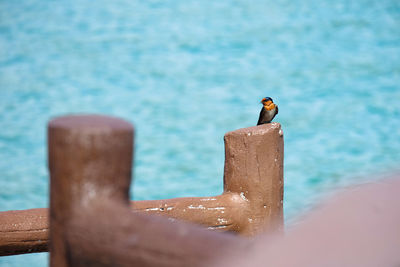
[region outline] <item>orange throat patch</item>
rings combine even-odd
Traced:
[[[271,105],[264,105],[264,108],[269,111],[270,110],[274,109],[275,108],[275,104],[273,103],[269,104]]]

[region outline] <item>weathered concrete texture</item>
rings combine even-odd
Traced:
[[[178,219],[202,225],[212,230],[223,231],[231,231],[240,233],[241,225],[247,222],[243,216],[243,212],[249,208],[248,202],[241,198],[237,194],[229,193],[225,193],[221,195],[213,197],[196,197],[180,198],[151,201],[136,201],[131,203],[134,210],[142,211],[153,214],[165,215],[173,219]]]
[[[188,198],[153,201],[141,201],[133,203],[133,208],[164,215],[193,222],[207,226],[211,229],[228,230],[233,231],[245,236],[253,236],[261,232],[282,230],[283,223],[283,133],[279,123],[271,123],[258,126],[241,129],[226,133],[225,138],[224,192],[221,196],[201,198]]]
[[[32,209],[28,210],[19,210],[4,212],[0,212],[0,256],[20,254],[21,253],[28,253],[48,251],[48,209]]]
[[[224,193],[218,196],[210,197],[199,197],[144,201],[134,201],[130,204],[133,209],[147,213],[168,216],[170,221],[177,219],[195,223],[217,231],[232,231],[247,236],[253,236],[262,231],[280,229],[283,224],[283,135],[279,123],[272,123],[255,127],[245,128],[230,132],[225,135],[225,152]],[[123,121],[115,122],[113,118],[108,118],[109,126],[104,127],[103,117],[97,116],[80,118],[73,116],[55,120],[49,126],[49,145],[62,148],[61,153],[49,147],[49,155],[51,172],[57,174],[60,170],[55,170],[57,164],[63,163],[62,169],[69,178],[65,183],[84,177],[88,180],[77,185],[84,196],[83,202],[71,197],[60,200],[59,205],[67,205],[64,203],[71,201],[63,210],[70,209],[75,201],[86,203],[91,202],[94,195],[93,181],[99,179],[100,185],[105,178],[113,175],[115,182],[101,189],[111,196],[117,195],[119,199],[126,201],[128,191],[124,189],[123,193],[117,191],[127,185],[125,180],[124,185],[115,177],[131,175],[126,169],[123,174],[113,162],[123,162],[122,153],[116,156],[110,161],[106,158],[116,152],[105,147],[96,148],[97,144],[109,144],[115,148],[122,145],[117,141],[104,140],[116,136],[117,137],[132,126]],[[0,212],[0,231],[0,255],[26,253],[47,250],[48,230],[47,208],[35,210]],[[50,138],[50,134],[62,134],[65,138]],[[24,223],[24,216],[28,216],[30,223]],[[39,238],[37,234],[37,229],[41,229]],[[104,134],[101,138],[93,135]],[[68,126],[77,123],[72,129]],[[54,162],[56,156],[60,163]],[[89,150],[82,153],[83,148]],[[15,217],[14,213],[18,213],[19,217]],[[75,171],[74,163],[78,167]],[[66,160],[70,157],[74,160]]]
[[[225,157],[224,180],[224,191],[239,194],[240,197],[248,202],[249,207],[240,212],[246,222],[242,224],[239,232],[245,235],[251,236],[263,231],[276,229],[283,226],[283,133],[279,123],[271,123],[255,127],[245,128],[230,132],[225,135]]]

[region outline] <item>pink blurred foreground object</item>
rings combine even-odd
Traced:
[[[299,225],[288,231],[284,237],[260,236],[248,254],[225,259],[212,266],[228,266],[232,267],[247,266],[259,267],[264,266],[274,266],[287,267],[291,266],[306,267],[328,266],[355,267],[382,267],[380,266],[400,267],[400,175],[395,179],[383,180],[369,184],[350,188],[336,195],[332,199],[304,218]]]

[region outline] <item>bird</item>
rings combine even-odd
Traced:
[[[259,119],[257,125],[260,125],[270,123],[278,113],[278,106],[273,102],[272,98],[268,97],[266,97],[262,99],[260,103],[264,104],[260,112]]]

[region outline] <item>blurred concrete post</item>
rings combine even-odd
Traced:
[[[48,128],[48,144],[50,179],[50,265],[59,267],[64,266],[73,266],[69,263],[72,248],[67,237],[71,226],[71,221],[77,218],[85,216],[95,203],[103,200],[116,201],[122,205],[129,206],[129,188],[131,176],[131,169],[133,145],[133,127],[128,123],[120,119],[102,116],[68,116],[55,119],[50,122]],[[86,227],[96,227],[96,225],[90,226]]]

